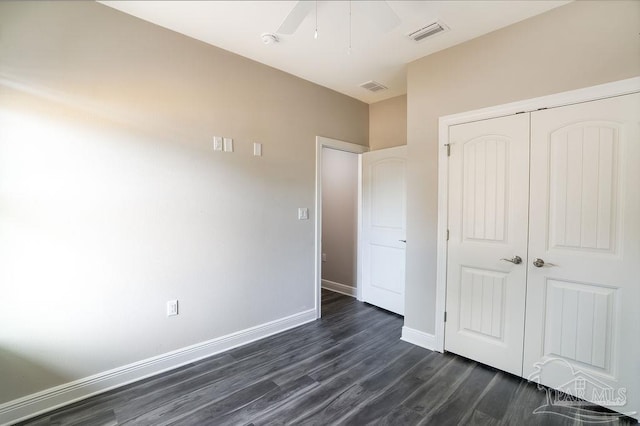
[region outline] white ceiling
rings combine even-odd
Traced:
[[[568,3],[568,1],[545,1],[539,0],[521,1],[509,0],[487,1],[388,1],[387,3],[402,21],[397,27],[386,33],[380,30],[371,14],[381,8],[370,5],[376,1],[317,1],[318,38],[314,39],[316,3],[293,35],[279,35],[280,43],[265,45],[260,38],[262,33],[275,33],[289,12],[294,8],[296,1],[146,1],[101,1],[106,5],[150,22],[249,58],[369,103],[375,102],[406,93],[406,67],[409,62]],[[443,21],[451,30],[418,43],[408,38],[407,34],[437,19]],[[388,90],[372,93],[358,86],[371,79],[388,86]],[[349,53],[349,10],[351,6],[351,50]]]

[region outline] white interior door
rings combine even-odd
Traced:
[[[544,384],[622,412],[640,412],[640,93],[532,113],[530,234],[524,374]],[[534,258],[542,259],[545,264],[538,267],[531,264]]]
[[[520,114],[511,116],[458,125],[450,128],[449,188],[448,248],[445,349],[517,375],[521,375],[526,281],[529,149],[529,114]],[[513,263],[505,259],[515,259],[517,255],[523,263]]]
[[[406,170],[407,150],[406,146],[402,146],[364,153],[362,157],[362,245],[362,297],[364,301],[404,316],[406,216]]]

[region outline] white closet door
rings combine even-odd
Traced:
[[[402,146],[364,153],[362,159],[362,200],[363,204],[362,215],[362,296],[364,301],[398,314],[404,315],[406,230],[406,176],[407,146]]]
[[[532,113],[530,234],[524,364],[524,375],[552,387],[622,412],[640,411],[640,94],[635,94]],[[532,265],[534,258],[542,259],[545,264]],[[626,399],[628,405],[620,405]]]
[[[526,276],[529,152],[529,114],[522,114],[454,126],[450,128],[449,191],[449,212],[448,225],[450,234],[448,249],[445,349],[517,375],[522,374],[522,349],[524,320]],[[501,259],[514,259],[517,255],[523,263],[517,264]]]

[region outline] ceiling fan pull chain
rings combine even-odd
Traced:
[[[353,1],[349,0],[349,43],[348,52],[349,56],[351,54],[352,44],[352,2]]]
[[[314,38],[317,39],[318,37],[318,2],[319,1],[315,0],[315,27]]]

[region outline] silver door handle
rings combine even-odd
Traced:
[[[520,256],[516,256],[511,259],[502,258],[501,260],[502,260],[516,264],[518,264],[522,263],[522,259]]]
[[[404,243],[406,243],[406,240],[400,239],[401,240],[397,240]]]
[[[542,259],[538,258],[535,258],[533,261],[533,265],[536,267],[540,268],[541,267],[548,267],[559,266],[557,265],[552,263],[546,262]]]

